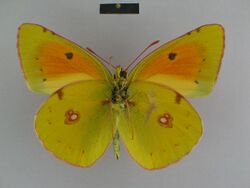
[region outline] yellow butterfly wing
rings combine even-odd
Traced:
[[[17,45],[22,67],[28,86],[32,91],[52,94],[53,92],[69,83],[81,80],[106,80],[110,79],[110,72],[102,64],[99,60],[86,50],[80,47],[74,43],[58,35],[42,26],[34,24],[22,24],[19,28],[18,39],[18,43]]]
[[[80,81],[66,86],[52,94],[46,102],[41,107],[36,116],[35,123],[35,128],[38,135],[44,146],[56,156],[56,157],[74,165],[85,167],[92,165],[104,152],[108,146],[112,138],[113,124],[112,126],[111,106],[105,103],[106,98],[111,96],[111,90],[109,85],[104,81]]]
[[[202,126],[201,120],[198,114],[190,104],[181,95],[170,89],[164,86],[142,81],[138,81],[131,84],[128,90],[130,96],[128,104],[128,110],[122,113],[120,117],[119,133],[133,159],[134,159],[143,167],[147,169],[155,169],[162,168],[177,161],[190,152],[199,139],[202,134]]]
[[[143,80],[165,85],[177,91],[187,97],[197,97],[207,95],[212,89],[216,81],[219,70],[224,49],[224,31],[223,26],[216,24],[202,26],[182,36],[163,45],[144,58],[132,71],[130,75],[130,81],[139,80]]]

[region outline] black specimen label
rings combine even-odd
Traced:
[[[100,14],[139,14],[139,3],[114,3],[112,4],[100,4]]]

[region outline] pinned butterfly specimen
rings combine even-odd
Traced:
[[[116,159],[120,158],[120,140],[122,140],[133,159],[140,165],[146,169],[156,169],[165,167],[183,158],[197,143],[202,134],[202,126],[201,119],[196,111],[186,99],[187,96],[192,98],[207,95],[212,89],[216,81],[222,59],[224,47],[224,30],[222,26],[217,24],[204,25],[159,47],[144,58],[128,73],[129,66],[124,69],[119,66],[112,66],[115,70],[113,75],[104,65],[105,61],[88,48],[82,48],[70,41],[41,26],[34,24],[24,24],[19,27],[18,40],[18,50],[22,67],[28,87],[35,92],[50,94],[50,96],[37,113],[35,119],[35,129],[44,146],[58,158],[76,166],[87,167],[93,165],[102,155],[112,140]]]

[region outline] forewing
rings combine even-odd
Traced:
[[[74,43],[58,35],[42,26],[34,24],[24,24],[19,27],[18,39],[18,43],[17,45],[21,63],[28,86],[32,91],[46,93],[51,93],[71,82],[82,80],[106,80],[110,79],[110,73],[99,60],[87,51]]]
[[[182,36],[163,45],[154,51],[141,61],[132,71],[130,75],[130,81],[139,80],[150,81],[156,83],[165,85],[177,91],[187,97],[199,97],[208,94],[212,89],[215,83],[219,71],[224,49],[224,30],[222,26],[215,24],[202,26]]]

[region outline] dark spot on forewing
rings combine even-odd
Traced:
[[[175,53],[169,53],[168,56],[169,61],[170,60],[174,60],[175,59],[177,54]]]
[[[46,77],[45,79],[44,77],[43,82],[47,81]]]
[[[199,84],[199,82],[197,80],[193,81],[197,84]]]
[[[65,54],[66,58],[70,60],[73,58],[73,53],[72,52],[68,52],[66,53]]]

